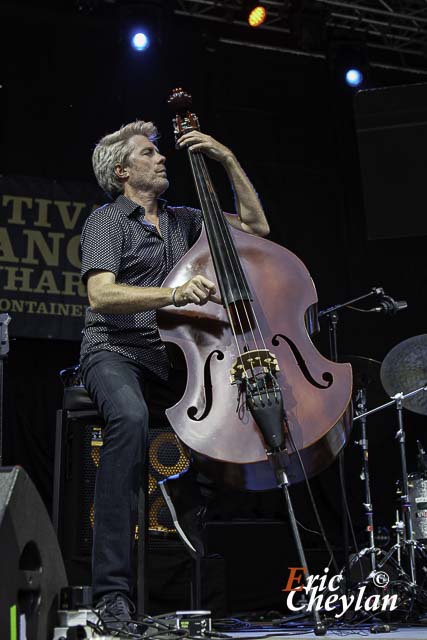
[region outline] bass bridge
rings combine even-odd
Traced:
[[[239,385],[239,397],[244,393],[246,397],[246,403],[261,433],[268,452],[278,451],[285,448],[284,410],[282,393],[277,381],[277,375],[280,370],[276,356],[266,349],[260,350],[248,350],[238,356],[230,371],[230,378],[231,384]]]
[[[231,384],[235,384],[254,379],[261,374],[271,374],[275,377],[280,370],[276,356],[266,349],[260,350],[249,350],[239,355],[239,356],[232,365],[230,372],[230,378]]]

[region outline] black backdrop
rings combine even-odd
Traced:
[[[161,150],[166,153],[171,186],[167,196],[172,203],[198,204],[185,158],[174,151],[171,122],[165,103],[170,87],[182,85],[191,91],[202,128],[232,148],[258,189],[271,225],[271,239],[290,248],[307,264],[317,286],[321,309],[365,292],[375,285],[383,286],[394,297],[408,300],[408,309],[395,317],[367,316],[345,311],[340,314],[339,352],[382,359],[392,347],[405,338],[425,332],[425,237],[417,237],[377,241],[367,241],[353,113],[353,92],[338,81],[325,61],[206,42],[203,31],[177,18],[172,24],[166,46],[137,55],[120,43],[117,22],[108,17],[79,15],[71,5],[32,3],[18,13],[12,6],[1,8],[0,56],[3,61],[0,134],[2,148],[0,172],[6,175],[19,174],[58,179],[92,180],[90,161],[92,147],[101,136],[136,118],[153,119],[162,131]],[[60,405],[61,389],[58,371],[78,361],[79,343],[70,341],[12,337],[6,372],[5,463],[22,464],[31,475],[47,505],[51,506],[55,409]],[[391,526],[394,515],[394,485],[399,472],[394,416],[390,411],[372,419],[369,424],[374,503],[377,524]],[[341,539],[337,471],[332,467],[313,483],[332,538]],[[350,502],[358,532],[364,527],[361,514],[360,453],[351,443],[346,454]],[[386,86],[418,82],[419,77],[371,68],[369,86]],[[424,418],[407,413],[410,469],[414,469],[416,436],[427,444]],[[212,168],[224,208],[232,211],[232,196],[220,167]],[[314,524],[305,495],[299,488],[295,492],[299,517],[309,524]],[[321,334],[316,340],[322,352],[327,353],[327,327],[323,325]]]

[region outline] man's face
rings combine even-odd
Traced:
[[[146,137],[142,135],[136,135],[131,138],[133,149],[129,157],[126,168],[128,172],[128,177],[127,184],[134,189],[141,191],[152,193],[156,196],[159,196],[166,191],[169,185],[166,172],[165,163],[165,157],[160,154],[156,146]]]

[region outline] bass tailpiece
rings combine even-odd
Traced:
[[[231,383],[239,385],[239,396],[246,396],[246,406],[250,411],[260,431],[269,454],[281,451],[286,449],[286,443],[285,416],[282,393],[276,378],[279,368],[276,356],[266,349],[246,351],[234,362],[230,373]]]

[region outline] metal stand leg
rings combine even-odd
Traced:
[[[289,491],[289,482],[285,470],[280,468],[275,470],[278,481],[278,485],[283,491],[287,507],[293,535],[297,549],[301,566],[306,568],[306,573],[304,573],[304,582],[307,586],[307,581],[310,575],[309,569],[298,528]],[[326,634],[327,629],[318,612],[314,608],[313,615],[315,623],[314,634],[320,636]]]
[[[376,564],[375,545],[374,530],[373,511],[371,495],[369,468],[368,443],[366,425],[366,416],[360,419],[361,425],[361,438],[358,444],[362,447],[362,477],[364,482],[365,496],[364,508],[367,521],[367,528],[369,544],[369,552],[372,571],[376,571]],[[359,389],[357,396],[357,409],[360,414],[366,412],[366,394],[365,389]]]
[[[347,594],[350,588],[350,553],[349,530],[349,517],[345,478],[345,448],[338,454],[338,469],[340,481],[341,507],[341,515],[342,533],[344,560],[344,583]],[[338,363],[338,350],[337,333],[339,317],[335,310],[328,314],[329,320],[329,345],[331,360]]]
[[[191,571],[191,610],[202,610],[201,585],[201,558],[198,554],[197,557],[192,560]]]
[[[138,532],[137,555],[137,615],[141,617],[147,613],[148,609],[148,574],[147,569],[148,547],[148,465],[144,463],[138,502]]]
[[[415,553],[411,509],[409,498],[408,475],[407,471],[406,452],[405,445],[406,439],[403,420],[403,414],[402,397],[396,397],[396,405],[398,416],[398,421],[399,429],[395,437],[399,440],[399,445],[401,461],[402,477],[402,491],[401,500],[402,510],[405,527],[406,544],[409,548],[409,565],[411,582],[416,584]]]

